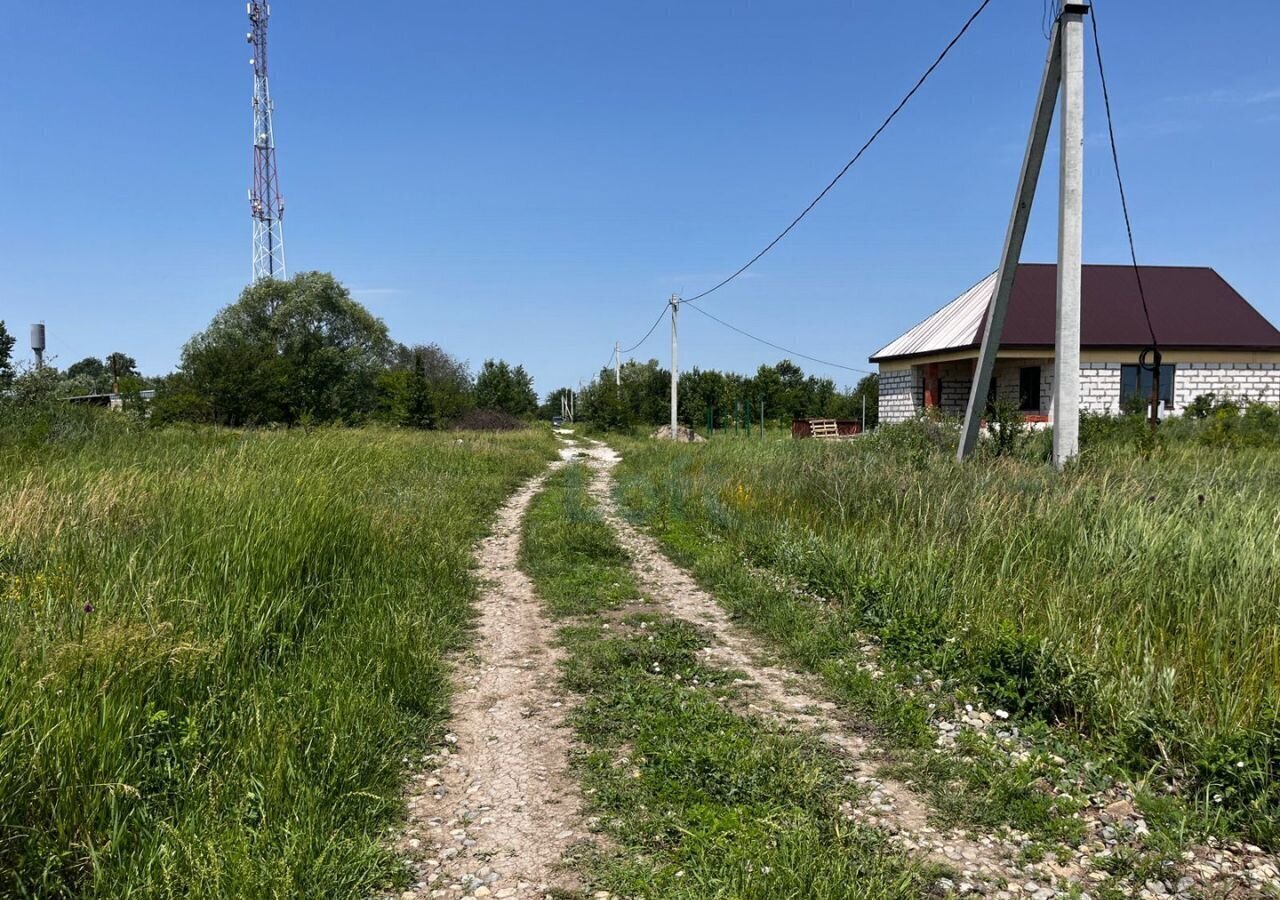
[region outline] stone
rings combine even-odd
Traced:
[[[1100,811],[1099,816],[1101,821],[1114,824],[1133,818],[1137,812],[1130,800],[1120,799],[1109,804]]]

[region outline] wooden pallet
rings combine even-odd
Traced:
[[[810,421],[810,435],[814,438],[835,439],[840,437],[838,425],[837,421],[833,419],[816,419]]]

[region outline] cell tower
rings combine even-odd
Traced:
[[[285,205],[280,193],[272,122],[273,108],[269,89],[268,68],[268,22],[270,15],[269,3],[253,0],[246,5],[252,29],[246,38],[255,50],[251,62],[254,69],[253,116],[253,185],[249,193],[253,223],[253,282],[266,278],[286,278],[282,220]]]

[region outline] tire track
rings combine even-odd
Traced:
[[[561,461],[517,491],[498,512],[492,535],[480,543],[474,557],[485,586],[477,602],[476,631],[471,649],[456,662],[451,723],[445,746],[427,760],[429,769],[413,778],[408,806],[409,818],[398,845],[416,871],[415,887],[398,895],[404,899],[432,897],[545,898],[581,887],[563,864],[567,850],[587,837],[582,824],[580,790],[569,770],[570,730],[565,722],[567,699],[558,682],[561,651],[555,646],[555,628],[545,617],[530,580],[518,567],[523,518],[533,498]]]

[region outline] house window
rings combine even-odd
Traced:
[[[1138,365],[1121,365],[1121,407],[1128,409],[1132,404],[1145,408],[1151,393],[1153,372],[1141,369]],[[1172,409],[1175,366],[1172,364],[1160,365],[1160,391],[1159,400],[1166,409]]]
[[[1019,395],[1019,410],[1025,412],[1039,412],[1041,404],[1041,367],[1037,366],[1020,368]]]

